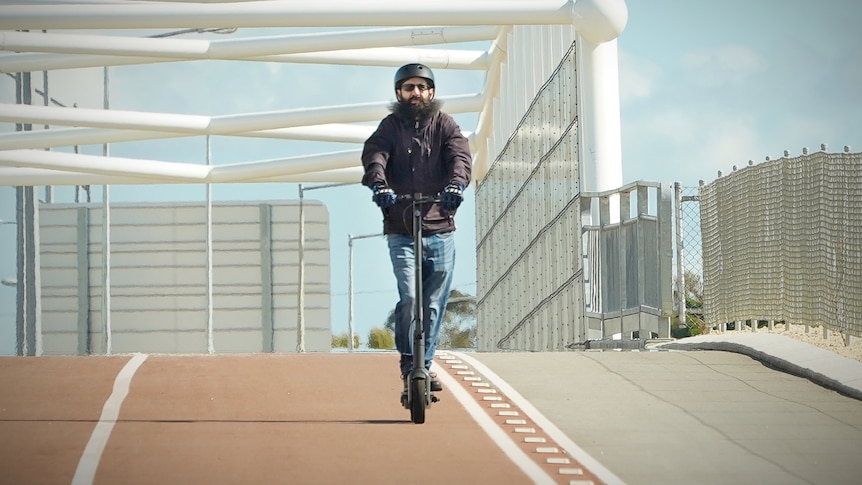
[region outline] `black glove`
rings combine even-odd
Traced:
[[[373,197],[372,199],[380,208],[385,209],[392,207],[396,202],[396,196],[394,191],[390,188],[383,184],[378,184],[373,187]]]
[[[446,186],[441,194],[440,200],[440,204],[443,209],[448,212],[454,212],[460,205],[463,200],[463,187],[453,183]]]

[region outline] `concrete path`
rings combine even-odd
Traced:
[[[862,403],[858,398],[862,364],[779,334],[717,334],[680,340],[645,351],[578,351],[554,353],[507,352],[462,354],[465,359],[476,361],[495,378],[512,388],[587,453],[629,485],[672,484],[862,484]]]

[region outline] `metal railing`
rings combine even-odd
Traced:
[[[669,337],[669,320],[672,312],[671,265],[672,230],[671,191],[667,184],[640,181],[623,186],[619,189],[598,193],[581,193],[581,221],[592,221],[582,226],[584,270],[587,275],[584,286],[585,315],[589,330],[600,330],[602,338],[618,335],[620,339],[644,338]]]

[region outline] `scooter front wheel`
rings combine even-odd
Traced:
[[[410,407],[411,421],[415,424],[422,424],[425,422],[426,400],[426,381],[423,379],[412,379],[410,382],[410,390],[411,398]]]

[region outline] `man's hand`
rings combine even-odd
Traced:
[[[382,184],[376,184],[373,189],[373,197],[372,199],[380,208],[385,209],[392,207],[396,202],[396,195],[392,189]]]
[[[460,205],[463,200],[463,192],[464,188],[461,186],[453,183],[446,186],[441,194],[440,206],[447,212],[454,212]]]

